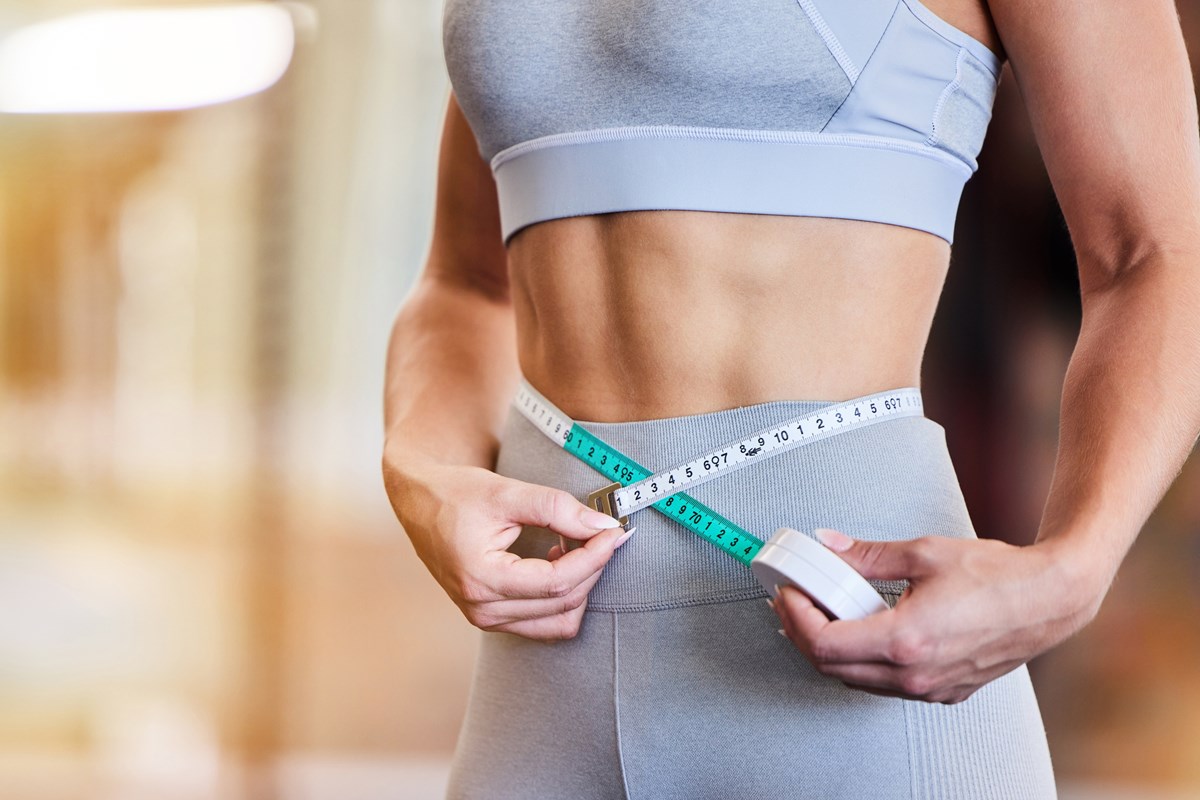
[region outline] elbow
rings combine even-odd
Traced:
[[[1116,289],[1151,279],[1162,279],[1194,282],[1200,278],[1200,228],[1194,221],[1186,223],[1180,220],[1164,224],[1136,224],[1117,218],[1100,226],[1103,232],[1083,237],[1075,242],[1081,295],[1085,300],[1092,295],[1106,294]]]

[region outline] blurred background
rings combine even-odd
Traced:
[[[422,264],[429,243],[438,141],[449,88],[441,52],[441,3],[434,0],[321,1],[232,5],[189,1],[184,15],[128,13],[182,9],[184,3],[111,3],[100,0],[0,0],[0,799],[438,798],[465,704],[477,634],[427,574],[392,515],[379,474],[384,350],[391,320]],[[1059,393],[1080,317],[1072,250],[1011,75],[1006,69],[981,167],[964,195],[951,271],[924,366],[928,414],[943,423],[979,534],[1025,543],[1036,530],[1055,454]],[[1200,475],[1190,462],[1130,553],[1093,624],[1031,665],[1064,798],[1200,798]],[[1193,50],[1200,41],[1200,3],[1181,0],[1179,8]],[[119,53],[157,67],[112,78]]]

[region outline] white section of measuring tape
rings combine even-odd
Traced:
[[[663,498],[748,465],[813,442],[888,419],[923,415],[923,402],[919,388],[906,387],[872,394],[824,407],[813,413],[795,417],[751,434],[744,438],[710,450],[693,459],[657,473],[613,492],[619,516],[624,516],[652,505]],[[513,402],[518,410],[562,447],[575,422],[523,379]]]
[[[523,377],[512,403],[521,413],[561,447],[565,445],[567,435],[576,423],[527,382]]]

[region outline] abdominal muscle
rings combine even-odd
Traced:
[[[949,263],[949,244],[932,234],[898,226],[854,220],[681,210],[640,210],[548,220],[520,229],[508,243],[508,259],[516,319],[518,356],[523,376],[568,415],[578,420],[616,422],[697,414],[782,399],[838,401],[899,387],[919,386],[922,357]]]

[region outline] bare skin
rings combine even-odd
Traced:
[[[538,639],[570,638],[578,632],[589,591],[617,545],[620,532],[587,524],[586,508],[567,493],[494,474],[498,434],[520,372],[572,417],[583,420],[618,421],[698,413],[783,398],[838,400],[893,387],[919,385],[921,359],[950,256],[946,242],[921,231],[862,221],[681,211],[633,211],[536,223],[501,245],[495,183],[452,96],[443,137],[433,242],[425,270],[397,317],[389,349],[383,466],[388,495],[418,554],[472,625]],[[998,51],[1007,51],[1077,249],[1084,320],[1064,386],[1059,459],[1035,545],[927,536],[909,541],[853,542],[842,555],[868,577],[909,579],[912,587],[896,607],[863,621],[829,621],[799,591],[785,591],[775,606],[786,634],[822,673],[872,693],[952,703],[1073,634],[1094,616],[1125,553],[1183,463],[1200,429],[1200,292],[1194,271],[1200,260],[1200,158],[1194,92],[1177,19],[1169,0],[1149,0],[1131,14],[1126,4],[1055,0],[992,0],[989,13],[973,0],[928,0],[930,9]],[[540,525],[586,543],[564,554],[555,546],[545,559],[522,559],[506,551],[524,525]],[[432,433],[443,426],[458,434],[448,445]]]
[[[701,413],[782,398],[840,400],[897,387],[919,385],[921,358],[948,267],[949,248],[944,240],[914,229],[851,220],[667,210],[565,218],[529,226],[513,236],[509,247],[521,364],[527,378],[570,416],[580,420],[619,421]]]

